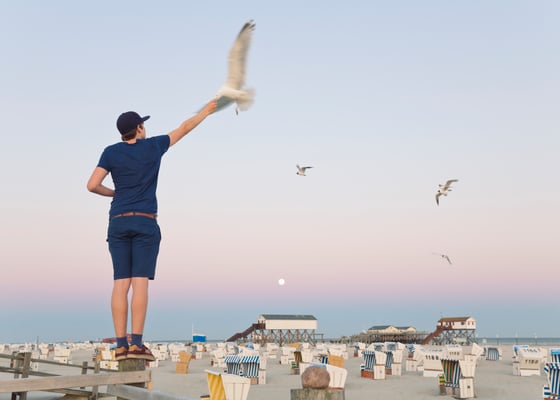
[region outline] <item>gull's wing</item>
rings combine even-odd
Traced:
[[[451,186],[452,183],[457,182],[458,182],[458,179],[450,179],[449,181],[448,179],[444,185],[444,188],[447,189]]]
[[[238,35],[229,53],[228,62],[228,74],[225,85],[232,88],[239,89],[243,86],[245,79],[245,67],[248,50],[251,42],[253,32],[255,28],[254,22],[252,20],[246,23],[245,23]]]
[[[442,193],[438,192],[435,197],[437,205],[439,205],[439,197],[442,195],[440,194]]]
[[[452,262],[451,262],[449,257],[447,255],[443,255],[443,257],[447,260],[450,265],[452,265]]]

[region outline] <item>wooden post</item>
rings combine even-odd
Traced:
[[[83,375],[87,374],[88,361],[87,363],[87,361],[83,361],[82,363],[82,367],[81,374]],[[85,389],[85,387],[81,387],[80,389]]]
[[[118,368],[119,372],[138,371],[146,371],[146,360],[142,359],[126,359],[119,362]],[[132,383],[128,385],[144,388],[147,386],[143,381],[142,383]],[[126,400],[121,397],[117,397],[117,400]],[[148,386],[150,386],[150,382],[148,382]]]
[[[97,399],[98,397],[98,392],[99,388],[97,385],[93,385],[95,386],[92,386],[92,393],[91,398],[93,399]],[[99,374],[100,370],[100,362],[98,361],[96,361],[94,369],[94,374]]]
[[[22,374],[22,378],[28,378],[29,376],[30,369],[31,355],[32,355],[31,352],[26,352],[24,353],[23,354],[23,363]]]
[[[10,364],[13,365],[15,370],[14,377],[16,379],[20,377],[23,378],[28,378],[30,369],[31,352],[19,353],[14,352],[13,355],[15,357],[12,359]],[[19,400],[27,400],[27,392],[12,392],[11,396],[11,400],[16,400],[19,396]],[[15,360],[15,366],[14,363],[14,358]]]
[[[118,368],[119,372],[138,371],[145,371],[146,369],[146,360],[142,359],[124,359],[126,360],[119,361],[119,363]]]
[[[14,352],[13,352],[11,357],[10,360],[10,368],[11,368],[15,369],[14,376],[15,379],[19,378],[20,373],[21,363],[20,353]]]
[[[291,400],[345,400],[344,393],[344,389],[314,389],[304,388],[302,389],[291,389]]]

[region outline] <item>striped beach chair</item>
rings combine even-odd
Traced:
[[[486,360],[495,361],[500,360],[501,358],[501,352],[499,348],[497,347],[486,347]]]
[[[230,354],[232,355],[226,355],[224,360],[226,364],[227,372],[228,374],[232,374],[242,376],[243,372],[241,366],[241,358],[239,355],[235,354]]]
[[[544,367],[544,371],[547,377],[547,382],[548,384],[543,387],[543,400],[558,400],[560,397],[560,363],[556,362],[550,363],[546,362]]]
[[[388,373],[390,373],[391,367],[392,369],[393,359],[393,351],[384,351],[384,352],[386,355],[385,367]]]
[[[377,380],[381,380],[385,379],[386,375],[386,369],[385,367],[387,354],[386,353],[369,349],[362,352],[362,356],[365,362],[360,366],[360,373],[362,377],[372,378]]]
[[[248,378],[259,378],[260,362],[260,356],[256,355],[247,355],[240,357],[240,362],[242,370],[242,375]]]
[[[365,369],[369,369],[373,370],[373,368],[376,364],[376,351],[370,350],[366,350],[362,351],[362,356],[364,360],[364,365]]]
[[[551,362],[554,363],[560,363],[560,349],[558,348],[552,348],[554,349],[550,349],[550,354]]]
[[[453,358],[442,358],[441,361],[443,369],[443,374],[445,378],[444,386],[454,388],[459,388],[459,381],[461,377],[461,371],[458,360]]]
[[[327,354],[318,354],[318,359],[319,363],[326,364],[328,364],[329,360],[329,355]]]

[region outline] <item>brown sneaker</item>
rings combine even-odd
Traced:
[[[131,345],[128,350],[127,354],[127,358],[132,359],[143,359],[149,361],[154,361],[156,360],[154,356],[148,348],[144,345],[141,346],[143,347],[139,347],[135,345]]]
[[[128,348],[123,346],[115,349],[115,360],[118,361],[126,360],[128,352]]]

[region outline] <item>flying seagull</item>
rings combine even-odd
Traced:
[[[432,253],[439,256],[446,260],[449,264],[450,265],[452,265],[452,261],[451,263],[449,256],[445,254],[436,253]]]
[[[445,184],[439,184],[439,188],[437,192],[435,197],[436,199],[436,203],[439,207],[439,197],[443,195],[443,196],[447,196],[448,192],[452,191],[451,185],[455,182],[458,182],[458,179],[449,179],[451,180],[447,180]]]
[[[306,172],[307,169],[314,168],[311,166],[301,167],[298,165],[296,165],[296,166],[298,170],[296,174],[302,176],[306,176],[305,172]]]
[[[216,94],[217,102],[216,112],[236,102],[236,115],[240,111],[246,111],[253,104],[254,93],[254,89],[244,89],[246,64],[247,55],[255,26],[254,22],[250,20],[243,26],[230,50],[228,60],[228,73],[226,81]]]

